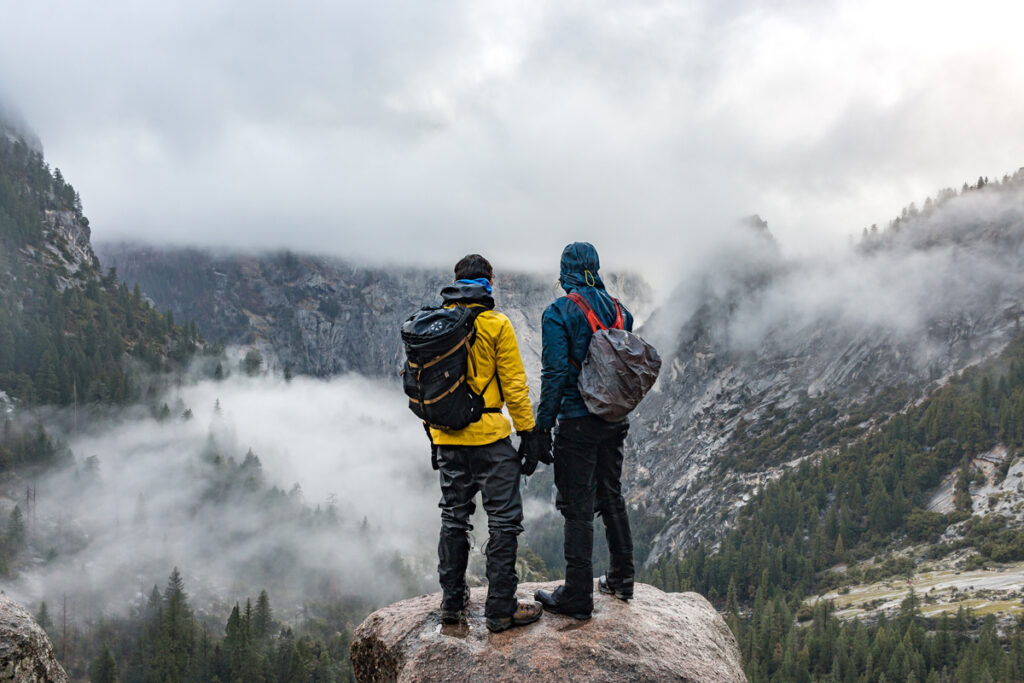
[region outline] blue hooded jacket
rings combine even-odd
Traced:
[[[554,426],[555,421],[585,416],[589,414],[577,387],[580,368],[586,356],[592,332],[585,316],[578,306],[566,297],[561,297],[548,306],[542,317],[542,379],[541,398],[536,417],[538,428],[546,429]],[[616,316],[614,301],[608,293],[598,273],[600,264],[596,249],[587,242],[577,242],[567,246],[562,253],[559,282],[566,293],[576,292],[586,300],[602,322],[609,327],[614,323]],[[622,306],[624,329],[631,331],[634,317]]]

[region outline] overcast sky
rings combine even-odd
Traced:
[[[565,242],[586,238],[599,246],[605,267],[645,269],[657,280],[671,276],[738,216],[760,212],[789,254],[842,246],[865,225],[890,219],[907,203],[981,175],[998,176],[1024,165],[1024,9],[1012,2],[721,2],[391,2],[178,0],[174,2],[0,0],[0,95],[20,111],[42,138],[47,156],[80,191],[97,240],[130,239],[255,248],[284,247],[362,259],[446,263],[471,250],[489,254],[499,267],[554,268]]]

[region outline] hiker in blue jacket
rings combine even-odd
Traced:
[[[627,600],[633,596],[634,574],[632,537],[621,485],[624,440],[628,431],[628,420],[609,422],[589,412],[577,387],[580,368],[586,356],[593,331],[584,308],[588,305],[594,315],[604,326],[611,327],[618,321],[626,330],[632,330],[633,316],[608,294],[599,275],[599,259],[596,249],[586,241],[567,245],[561,256],[560,283],[567,295],[576,294],[583,298],[584,307],[563,295],[546,308],[542,319],[542,379],[541,398],[536,417],[537,430],[550,434],[557,421],[553,448],[554,472],[557,491],[556,505],[564,518],[565,583],[552,592],[540,590],[534,596],[547,610],[589,620],[593,609],[593,579],[592,560],[594,515],[600,514],[604,522],[610,555],[609,572],[599,580],[599,590]]]

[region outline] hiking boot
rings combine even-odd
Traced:
[[[606,576],[602,575],[599,579],[598,584],[598,588],[601,593],[612,595],[621,600],[627,601],[633,598],[633,582],[627,583],[609,582]]]
[[[566,600],[564,596],[564,585],[558,587],[553,592],[540,589],[535,592],[534,597],[542,605],[544,609],[553,613],[566,615],[579,620],[590,620],[593,609],[592,599],[572,601]]]
[[[492,632],[498,633],[513,627],[526,625],[537,621],[541,616],[543,611],[540,604],[533,602],[518,602],[516,611],[510,617],[492,618],[487,618],[486,621],[487,628]]]
[[[451,625],[461,623],[465,618],[465,613],[469,603],[470,597],[470,591],[467,585],[464,589],[464,595],[462,605],[456,609],[446,609],[443,600],[441,605],[440,616],[442,623]]]

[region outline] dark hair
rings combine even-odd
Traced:
[[[488,280],[493,280],[493,269],[489,261],[479,254],[469,254],[461,259],[454,267],[455,279],[473,279],[484,278]]]

